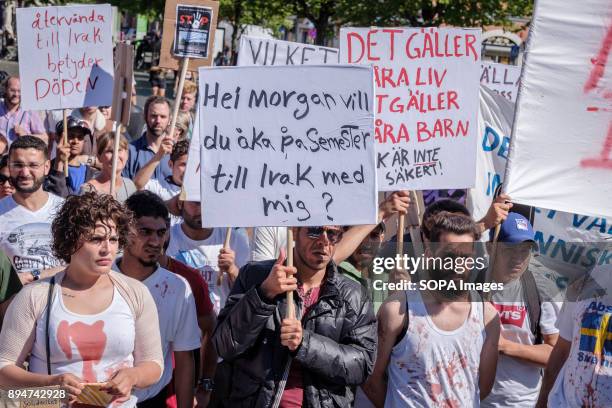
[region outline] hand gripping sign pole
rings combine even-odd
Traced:
[[[115,126],[115,131],[113,149],[113,156],[110,195],[114,195],[116,190],[116,173],[121,132],[122,126],[128,127],[131,108],[131,99],[132,79],[133,73],[132,69],[133,65],[133,46],[126,43],[118,43],[116,49],[115,84],[114,82],[112,113],[114,114]]]

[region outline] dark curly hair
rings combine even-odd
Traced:
[[[99,194],[95,192],[88,192],[81,195],[73,195],[68,197],[55,216],[51,226],[53,239],[52,248],[55,256],[69,264],[72,255],[79,250],[85,238],[95,230],[96,223],[101,222],[105,224],[112,220],[116,227],[119,240],[119,249],[124,248],[127,243],[133,222],[132,212],[108,194]]]

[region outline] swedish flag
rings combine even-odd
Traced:
[[[580,339],[579,350],[592,353],[599,358],[603,356],[608,357],[612,357],[612,325],[610,324],[611,314],[609,313],[602,314],[597,312],[588,312],[583,315],[580,333],[581,335]]]

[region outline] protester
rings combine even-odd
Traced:
[[[363,388],[366,394],[376,407],[422,407],[448,405],[463,407],[478,407],[481,400],[488,395],[493,385],[497,361],[499,334],[499,317],[491,304],[482,302],[478,294],[462,289],[460,282],[465,279],[463,273],[437,266],[428,271],[430,280],[441,282],[455,281],[456,288],[441,288],[429,290],[408,290],[395,293],[386,300],[378,313],[378,349],[374,370]],[[478,228],[472,219],[464,215],[441,212],[429,219],[430,240],[426,249],[426,257],[455,258],[474,257],[474,242],[479,239]]]
[[[91,132],[87,136],[84,142],[83,154],[90,156],[93,156],[97,150],[97,138],[104,133],[106,126],[106,120],[103,115],[99,110],[97,106],[89,106],[72,110],[70,114],[74,119],[86,121]]]
[[[13,194],[15,190],[10,181],[10,174],[8,164],[9,157],[7,153],[7,155],[0,156],[0,199]]]
[[[167,201],[179,194],[182,186],[189,150],[189,141],[185,140],[181,140],[173,145],[165,143],[167,142],[162,143],[163,148],[159,149],[155,156],[143,167],[138,172],[134,178],[134,183],[139,190],[146,189],[158,195],[165,201]],[[168,164],[172,172],[171,175],[162,179],[152,178],[155,170],[166,155],[165,150],[167,147],[171,147],[171,151]]]
[[[550,354],[536,408],[555,407],[575,408],[584,407],[602,408],[612,406],[612,295],[612,264],[600,264],[589,273],[586,280],[579,281],[581,289],[569,287],[568,292],[574,289],[576,293],[568,296],[562,307],[557,325],[559,332],[559,338]],[[590,279],[604,290],[592,294],[588,289]]]
[[[191,133],[193,122],[191,115],[187,112],[183,112],[179,111],[176,122],[173,137],[174,141],[187,140],[191,140]]]
[[[198,380],[195,395],[198,405],[206,407],[208,403],[212,389],[213,379],[217,363],[217,356],[212,343],[212,335],[216,322],[216,316],[214,312],[214,308],[210,298],[208,286],[198,270],[191,267],[173,258],[163,255],[159,261],[160,266],[185,278],[188,282],[195,298],[198,323],[201,333],[201,346],[198,354],[196,352],[196,371]],[[176,408],[176,399],[172,394],[167,401],[167,406],[171,408]],[[169,243],[169,238],[168,236],[164,250],[165,251]],[[171,393],[174,394],[173,389]]]
[[[179,109],[183,116],[187,122],[187,128],[183,136],[190,140],[192,135],[194,120],[195,122],[195,108],[197,99],[197,95],[198,91],[197,84],[193,81],[185,81],[183,91],[181,97]]]
[[[14,295],[15,295],[21,290],[22,286],[17,273],[7,256],[0,251],[0,330],[2,327],[4,316],[9,305]]]
[[[26,111],[21,109],[21,86],[19,78],[13,76],[8,78],[4,84],[4,102],[0,104],[0,135],[6,138],[9,144],[16,140],[20,136],[31,135],[36,136],[48,143],[48,138],[42,121],[36,112]]]
[[[167,133],[170,122],[170,103],[166,98],[158,96],[152,96],[145,102],[144,109],[147,130],[141,137],[134,141],[129,146],[129,156],[127,164],[123,172],[123,176],[133,179],[139,170],[147,164],[156,154],[160,149],[164,149],[166,156],[161,159],[160,165],[156,167],[152,178],[163,179],[173,173],[168,164],[168,155],[172,148],[170,138]]]
[[[67,392],[72,403],[82,391],[85,383],[103,383],[105,392],[113,395],[114,402],[107,406],[134,406],[136,398],[131,395],[133,388],[145,388],[158,382],[163,369],[163,364],[157,311],[150,293],[142,283],[110,270],[116,256],[126,243],[131,223],[131,214],[110,196],[90,193],[80,196],[69,196],[53,221],[53,253],[67,265],[65,270],[49,280],[40,281],[25,287],[15,297],[8,309],[0,337],[0,384],[16,388],[58,385]],[[23,367],[24,359],[29,356],[28,372]]]
[[[80,189],[80,193],[94,191],[100,193],[110,194],[114,144],[114,133],[107,133],[98,138],[97,149],[97,158],[101,165],[101,169],[95,178],[91,179],[82,185]],[[122,171],[125,167],[127,161],[128,151],[128,142],[125,136],[121,135],[119,143],[116,172],[116,183],[114,196],[118,201],[123,202],[137,190],[132,180],[126,177],[122,177]]]
[[[376,226],[347,259],[338,265],[338,271],[347,277],[363,285],[369,291],[374,307],[374,311],[377,312],[384,299],[382,291],[374,290],[372,283],[372,278],[369,274],[369,269],[374,258],[378,253],[384,240],[385,224],[381,222]]]
[[[251,257],[253,261],[260,261],[272,259],[276,259],[280,253],[281,248],[286,248],[287,242],[287,231],[286,227],[259,227],[254,229],[253,233]],[[349,257],[360,244],[378,224],[355,226],[348,229],[343,235],[343,239],[337,246],[334,255],[334,260],[337,264]],[[410,204],[410,200],[408,191],[401,191],[391,194],[379,203],[378,220],[380,223],[395,214],[406,214]]]
[[[22,283],[26,284],[38,279],[47,277],[56,272],[60,262],[53,254],[51,248],[51,221],[56,210],[63,202],[62,198],[43,190],[43,184],[51,166],[47,156],[47,147],[45,142],[36,136],[22,136],[12,143],[9,152],[9,162],[10,182],[15,189],[14,195],[5,197],[0,200],[0,249],[8,256],[17,272]]]
[[[213,393],[213,406],[265,406],[279,403],[282,407],[318,406],[322,407],[351,406],[354,398],[353,387],[363,382],[371,372],[376,344],[375,319],[371,302],[361,285],[338,273],[332,259],[335,248],[343,235],[340,227],[295,227],[294,267],[285,266],[284,250],[277,260],[251,263],[243,267],[221,314],[214,336],[215,347],[222,360],[217,370],[216,381],[218,386]],[[294,292],[296,303],[296,318],[286,316],[287,291]]]
[[[544,277],[544,266],[531,257],[531,251],[535,245],[535,236],[532,226],[524,216],[511,212],[501,226],[491,274],[491,281],[505,284],[502,291],[494,292],[491,300],[498,312],[502,328],[499,345],[499,358],[494,386],[490,395],[482,402],[481,407],[533,407],[537,401],[541,377],[541,368],[546,366],[552,350],[558,338],[559,330],[555,327],[561,304],[551,300],[558,290],[553,282]]]
[[[164,369],[160,381],[150,387],[133,392],[139,401],[138,407],[142,408],[149,407],[153,408],[164,406],[168,393],[167,387],[171,380],[174,371],[177,406],[181,408],[193,407],[193,402],[195,381],[194,374],[195,368],[193,350],[200,348],[200,336],[194,298],[188,282],[183,278],[159,266],[158,261],[162,254],[169,226],[169,215],[164,203],[155,195],[142,192],[131,196],[126,202],[126,207],[134,214],[135,224],[135,233],[130,236],[122,258],[117,259],[115,269],[120,272],[143,283],[151,293],[157,307],[164,360]]]
[[[210,290],[210,296],[217,314],[222,308],[241,267],[247,263],[249,258],[249,245],[248,238],[244,229],[232,229],[229,248],[223,248],[227,229],[223,228],[202,228],[201,206],[200,202],[180,201],[179,206],[183,220],[182,222],[173,226],[170,232],[170,243],[166,254],[200,271]]]
[[[57,156],[51,163],[51,169],[47,179],[46,190],[62,197],[66,197],[72,194],[76,194],[80,191],[81,185],[93,178],[95,171],[92,167],[86,164],[82,163],[82,155],[85,142],[85,139],[91,135],[91,131],[87,122],[73,117],[67,117],[67,134],[68,144],[64,143],[61,137],[57,147]],[[63,120],[57,123],[56,134],[63,135]],[[68,176],[65,175],[65,169],[66,161],[68,164]]]

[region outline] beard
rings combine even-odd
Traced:
[[[163,135],[165,133],[165,129],[163,128],[155,128],[151,127],[147,122],[147,130],[150,134],[156,136],[154,137],[159,137]]]
[[[448,282],[453,281],[455,285],[455,288],[449,288],[448,285],[446,287],[438,289],[436,292],[438,295],[448,300],[456,300],[464,296],[467,292],[467,290],[462,290],[461,288],[460,281],[452,278],[457,274],[453,271],[449,271],[445,269],[434,268],[429,271],[430,279],[440,282]]]
[[[10,177],[10,182],[16,191],[22,193],[33,193],[39,190],[44,182],[45,176],[33,179],[33,183],[31,187],[21,187],[18,182],[20,177]]]
[[[139,263],[144,267],[153,267],[157,265],[158,261],[158,259],[152,260],[145,260],[141,258],[137,258]]]

